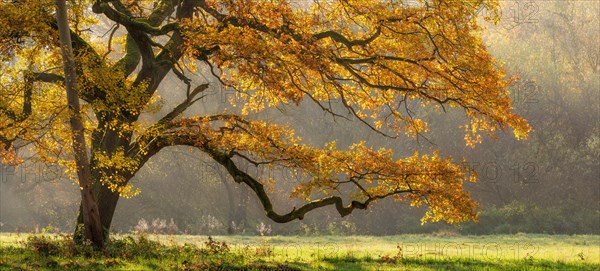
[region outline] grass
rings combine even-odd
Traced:
[[[33,235],[0,234],[0,270],[441,270],[600,270],[600,235],[541,235],[533,234],[466,236],[404,235],[378,237],[372,236],[276,236],[270,237],[248,236],[216,236],[209,240],[208,236],[166,235],[133,236],[127,235],[115,236],[103,252],[94,251],[88,246],[76,246],[66,239],[56,235]]]

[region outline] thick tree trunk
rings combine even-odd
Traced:
[[[120,195],[116,192],[113,192],[108,188],[100,183],[100,176],[104,175],[100,171],[93,166],[97,164],[96,158],[93,154],[90,164],[92,165],[92,177],[95,182],[93,188],[97,201],[96,200],[100,213],[100,220],[102,225],[104,238],[108,241],[111,224]],[[108,130],[103,124],[105,122],[101,120],[100,128],[95,131],[92,136],[92,153],[100,152],[113,155],[120,146],[128,146],[130,135],[121,135],[117,132]],[[75,230],[76,241],[84,240],[78,230],[83,222],[81,204],[77,220],[77,226]],[[135,172],[126,176],[121,176],[126,179],[125,184],[134,176]],[[143,160],[138,169],[146,162]],[[115,174],[110,172],[106,172],[104,174]]]
[[[114,193],[108,188],[101,184],[100,178],[103,174],[96,168],[97,160],[93,153],[99,152],[113,155],[119,146],[126,146],[130,143],[128,139],[130,135],[122,135],[105,127],[106,119],[111,119],[111,116],[103,115],[100,119],[99,127],[92,133],[92,156],[90,161],[92,178],[94,180],[93,189],[97,202],[100,213],[100,219],[102,226],[104,239],[108,241],[112,219],[113,219],[119,197],[118,193]],[[76,242],[83,241],[82,233],[77,229],[82,228],[83,223],[82,202],[80,206],[74,234]],[[124,176],[127,182],[133,177],[133,173],[129,176]],[[104,174],[112,174],[109,171]]]
[[[102,225],[105,230],[105,236],[109,236],[108,235],[117,205],[118,201],[120,197],[118,193],[110,191],[111,190],[105,187],[106,186],[101,186],[98,196],[98,205],[101,215],[101,221]]]
[[[118,201],[120,197],[118,193],[112,191],[106,187],[102,185],[97,185],[96,190],[97,201],[96,202],[99,210],[100,216],[100,222],[102,226],[104,240],[108,240],[111,224],[117,207]],[[83,240],[81,234],[77,229],[84,223],[82,210],[83,202],[80,205],[79,211],[77,219],[77,226],[75,230],[75,238],[77,242]]]
[[[104,246],[104,237],[100,220],[100,214],[91,185],[92,181],[84,133],[84,129],[81,117],[79,101],[77,90],[77,84],[75,66],[72,53],[71,41],[65,0],[56,0],[56,13],[62,51],[64,65],[65,83],[70,114],[70,121],[72,132],[73,149],[74,153],[81,193],[82,203],[81,211],[84,225],[85,238],[91,241],[96,247],[101,248]]]

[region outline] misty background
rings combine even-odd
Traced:
[[[517,75],[521,78],[510,87],[515,112],[526,118],[534,129],[527,141],[516,141],[510,131],[499,131],[494,138],[486,137],[475,149],[465,146],[462,112],[450,110],[446,113],[426,108],[414,108],[419,115],[429,121],[431,131],[417,141],[409,138],[391,139],[382,137],[356,121],[334,118],[308,102],[261,112],[258,117],[294,127],[306,144],[322,147],[325,142],[336,140],[340,149],[364,139],[368,146],[394,149],[397,159],[418,151],[428,153],[438,148],[441,155],[449,155],[477,170],[479,174],[478,183],[467,183],[467,188],[481,205],[480,222],[455,225],[436,223],[421,224],[420,219],[426,210],[384,199],[368,209],[341,219],[334,208],[317,209],[306,216],[304,220],[281,224],[274,223],[265,216],[254,193],[244,186],[235,183],[224,170],[204,154],[191,148],[180,147],[170,148],[153,157],[131,182],[143,192],[134,198],[120,200],[113,222],[112,232],[143,230],[160,233],[215,234],[282,234],[287,235],[340,234],[367,234],[380,235],[410,233],[467,234],[513,233],[600,234],[600,46],[600,1],[502,1],[502,20],[496,25],[488,25],[483,37],[489,50],[504,66],[508,75]],[[71,232],[74,226],[79,200],[78,185],[64,177],[61,169],[42,164],[26,163],[19,167],[0,166],[0,231],[10,232],[51,231]],[[193,79],[198,83],[211,82],[211,88],[204,93],[208,95],[184,114],[189,115],[236,110],[234,92],[221,87],[201,66]],[[288,197],[288,192],[302,177],[284,170],[271,170],[245,165],[250,175],[268,175],[280,182],[269,191],[278,210],[290,210],[296,202]],[[164,98],[160,112],[145,115],[144,119],[150,122],[158,119],[184,98],[185,85],[172,75],[163,82],[159,94]]]

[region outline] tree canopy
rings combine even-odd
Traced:
[[[498,19],[498,3],[494,1],[425,0],[417,2],[366,0],[312,1],[224,1],[182,0],[139,1],[99,0],[95,1],[69,1],[72,46],[75,54],[79,96],[83,101],[84,123],[91,156],[90,162],[103,224],[108,230],[119,196],[134,196],[139,191],[128,182],[152,156],[170,146],[193,146],[223,166],[235,182],[247,185],[258,197],[268,217],[277,222],[301,219],[312,209],[333,205],[342,217],[388,196],[415,206],[426,204],[430,208],[423,220],[457,222],[476,218],[476,204],[463,188],[464,181],[476,181],[476,174],[450,157],[442,157],[438,153],[418,154],[399,159],[390,150],[371,148],[366,141],[358,141],[348,149],[337,149],[335,140],[321,147],[304,144],[291,127],[275,123],[257,113],[305,102],[315,104],[333,118],[352,118],[384,137],[422,137],[430,128],[416,113],[421,107],[444,111],[456,108],[463,110],[469,121],[464,124],[466,144],[472,146],[480,142],[482,133],[493,135],[497,130],[512,129],[516,138],[525,138],[531,129],[523,118],[513,113],[507,88],[514,79],[505,75],[501,64],[488,53],[482,42],[478,11],[484,6],[492,16],[483,19],[493,22]],[[0,122],[3,162],[19,163],[14,149],[28,145],[41,161],[61,165],[74,176],[75,168],[70,142],[69,114],[65,109],[63,65],[52,1],[2,1],[0,12],[0,49],[1,63]],[[273,183],[286,181],[253,176],[240,168],[239,163],[249,163],[257,167],[280,168],[299,172],[308,178],[290,191],[290,197],[306,200],[302,205],[280,214],[271,204],[268,187]],[[190,79],[199,72],[216,79],[219,86],[237,91],[233,107],[213,114],[190,115],[187,110],[203,99],[205,92],[217,84]],[[158,92],[167,77],[178,78],[186,87],[170,91],[186,94],[154,122],[140,117],[148,113],[156,114],[169,97],[159,97]]]

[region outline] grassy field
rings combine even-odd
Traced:
[[[279,236],[266,237],[252,236],[214,236],[210,243],[207,236],[165,235],[131,236],[116,236],[104,252],[97,252],[88,247],[76,246],[63,238],[55,235],[36,236],[8,234],[0,234],[0,270],[221,270],[438,270],[442,269],[451,270],[600,270],[600,235],[536,235],[532,234],[469,236],[404,235],[379,237],[369,236],[319,236],[315,237]]]

